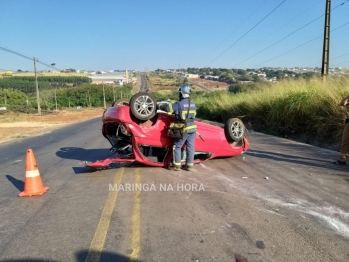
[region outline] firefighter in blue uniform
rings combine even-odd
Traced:
[[[181,167],[181,150],[184,144],[186,145],[186,164],[184,167],[184,169],[189,171],[193,166],[194,162],[195,146],[195,142],[197,127],[194,121],[196,113],[196,107],[194,103],[190,99],[190,86],[187,84],[182,84],[179,89],[179,101],[175,102],[174,104],[170,103],[167,106],[166,111],[170,114],[175,114],[176,119],[181,120],[187,121],[186,134],[183,138],[179,139],[174,139],[173,154],[173,166],[168,167],[170,170],[179,171]],[[187,115],[188,111],[189,103],[190,102],[189,114]]]

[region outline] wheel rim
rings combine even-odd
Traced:
[[[153,113],[155,106],[155,105],[152,99],[148,96],[144,95],[137,98],[134,103],[134,107],[136,111],[139,115],[145,116],[149,116]]]
[[[234,137],[238,138],[242,137],[244,129],[243,131],[243,125],[241,123],[237,122],[233,122],[231,126],[231,133],[232,133]]]

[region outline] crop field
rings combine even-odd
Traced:
[[[175,90],[177,87],[178,89],[178,83],[177,83],[175,78],[169,76],[169,77],[164,76],[162,75],[158,75],[152,74],[148,76],[149,80],[150,89],[153,91],[166,90]]]
[[[189,81],[192,83],[198,84],[202,86],[204,86],[211,89],[213,91],[226,91],[226,90],[229,86],[230,85],[224,82],[209,80],[197,78],[191,78]],[[200,91],[200,88],[199,89]]]
[[[87,74],[81,73],[69,73],[51,72],[42,72],[38,71],[37,74],[39,76],[79,76],[83,77],[83,76],[87,77],[91,75]],[[26,73],[15,73],[11,76],[33,76],[35,75],[34,72],[30,72]]]

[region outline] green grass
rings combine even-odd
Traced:
[[[344,126],[344,120],[347,116],[346,109],[338,105],[341,99],[349,94],[349,77],[328,77],[326,81],[321,78],[314,78],[309,80],[299,79],[292,79],[270,84],[261,84],[258,90],[247,93],[241,93],[235,94],[223,92],[217,92],[196,98],[195,102],[198,107],[198,115],[206,119],[224,122],[228,119],[234,117],[239,117],[245,122],[251,122],[255,130],[261,130],[289,137],[292,136],[310,143],[316,142],[322,144],[339,143]]]
[[[172,77],[173,78],[168,77],[168,75],[164,74],[149,74],[148,77],[149,77],[149,81],[148,82],[150,90],[151,90],[154,92],[160,90],[166,89],[167,88],[171,88],[177,85],[176,80],[176,79]]]

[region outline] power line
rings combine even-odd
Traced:
[[[12,53],[21,57],[32,60],[34,59],[29,57],[14,51],[3,47],[0,47],[0,49],[7,52]]]
[[[233,66],[235,67],[245,62],[261,53],[273,46],[289,37],[290,36],[304,28],[317,20],[324,16],[325,15],[322,15],[318,17],[305,25],[289,34],[276,42],[275,42],[262,50],[253,55],[241,62]]]
[[[330,61],[334,60],[338,58],[345,57],[343,56],[349,55],[349,53],[347,53],[333,58],[330,58]],[[315,63],[310,65],[307,67],[311,67],[318,64],[319,63]]]
[[[319,4],[320,2],[319,0],[318,2],[311,6],[307,9],[287,22],[277,29],[270,34],[265,37],[261,40],[257,42],[253,45],[241,52],[241,53],[239,54],[244,53],[254,47],[261,42],[268,38],[272,35],[274,34],[281,29],[290,23],[303,14],[307,12],[314,7],[314,6]],[[241,63],[248,61],[246,60],[242,62]],[[321,0],[322,3],[323,0]]]
[[[349,54],[349,53],[344,54],[333,58],[332,59],[332,60],[345,56]]]
[[[37,104],[38,114],[41,115],[40,98],[38,84],[37,76],[36,63],[39,63],[46,66],[46,68],[48,67],[53,68],[59,71],[62,71],[52,65],[56,65],[54,64],[48,64],[41,61],[35,58],[36,57],[32,58],[30,57],[14,51],[3,47],[0,47],[0,50],[14,54],[29,60],[34,61],[35,82],[36,90]],[[57,108],[57,101],[56,103],[56,110]],[[56,88],[55,90],[55,96],[56,94]],[[41,75],[40,72],[39,74]]]
[[[312,39],[313,40],[309,40],[309,41],[298,46],[279,55],[260,64],[255,67],[258,67],[263,64],[273,60],[288,53],[305,45],[318,39],[323,37],[323,35],[321,35],[317,37]],[[334,31],[339,29],[349,24],[349,22],[348,22],[330,31],[333,32],[334,32]]]
[[[296,47],[281,54],[277,56],[262,63],[256,66],[257,67],[258,67],[263,64],[273,60],[288,53],[305,45],[318,39],[323,37],[324,36],[320,36],[315,38],[311,40],[310,40],[307,42]]]
[[[260,51],[253,55],[241,62],[233,66],[235,67],[245,62],[263,52],[273,46],[284,40],[290,36],[294,34],[312,23],[324,16],[324,14],[320,16],[309,22],[296,30],[289,34],[277,41]],[[347,0],[342,3],[338,5],[331,10],[332,11],[336,9],[341,6],[342,6],[347,2],[349,1],[349,0]]]
[[[343,2],[332,9],[330,10],[332,11],[341,6],[342,6],[347,2],[349,2],[349,0],[347,0]]]
[[[14,54],[26,59],[33,61],[34,58],[27,56],[12,50],[2,47],[0,47],[0,50],[2,50],[6,52]],[[63,71],[49,64],[43,62],[37,59],[35,59],[37,63],[39,63],[43,65],[54,69],[59,71]]]
[[[347,61],[335,64],[334,65],[334,66],[342,64],[349,63],[349,60]]]
[[[216,49],[223,43],[236,31],[253,15],[265,4],[268,0],[266,0],[256,9],[241,23],[240,24],[240,25],[235,28],[224,40],[211,50],[211,51],[205,58],[205,59],[212,54],[212,52]]]
[[[281,3],[270,12],[256,24],[242,36],[231,45],[219,55],[207,65],[207,66],[211,64],[215,61],[227,51],[238,42],[244,37],[258,25],[270,15],[283,4],[286,0],[283,0]]]

